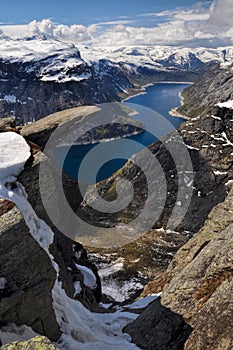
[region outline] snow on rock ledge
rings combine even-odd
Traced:
[[[222,103],[218,103],[217,106],[221,108],[224,108],[233,109],[233,100],[230,100]]]
[[[23,169],[26,162],[30,156],[30,148],[23,137],[13,132],[4,132],[0,134],[0,180],[9,176],[17,176]]]
[[[122,332],[122,330],[128,323],[133,321],[138,315],[133,313],[125,312],[104,313],[102,314],[93,313],[82,305],[80,301],[73,299],[68,296],[63,288],[60,273],[60,269],[49,249],[50,245],[53,243],[54,235],[53,231],[43,220],[38,217],[27,199],[27,195],[24,188],[15,178],[22,170],[26,161],[30,155],[30,148],[22,137],[14,133],[2,133],[0,136],[0,164],[1,168],[0,179],[0,197],[14,202],[22,214],[32,236],[35,240],[47,254],[55,271],[57,276],[51,294],[54,313],[62,334],[58,341],[58,348],[65,350],[111,350],[135,350],[139,348],[134,344],[130,343],[131,339],[129,335]],[[94,274],[92,275],[90,270],[78,264],[79,270],[84,274],[84,281],[90,288],[94,288],[96,281]],[[10,332],[8,328],[5,332],[5,338],[2,337],[2,343],[11,342],[18,338],[18,334],[17,330]],[[5,288],[5,281],[1,279],[1,286]],[[76,292],[79,291],[77,287]]]

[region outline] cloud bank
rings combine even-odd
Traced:
[[[96,33],[97,27],[96,25],[91,25],[87,27],[83,25],[76,24],[69,26],[61,24],[58,25],[54,23],[49,19],[45,19],[40,22],[33,21],[28,24],[29,31],[34,35],[43,35],[49,38],[54,38],[62,40],[78,42],[84,42],[89,41],[93,39],[93,35]]]
[[[177,9],[173,11],[165,11],[158,13],[151,13],[140,15],[147,17],[164,17],[166,20],[154,27],[148,28],[143,27],[137,28],[123,25],[119,25],[109,29],[100,36],[100,42],[110,45],[117,42],[120,45],[171,45],[200,46],[215,47],[227,45],[233,45],[233,11],[232,0],[214,0],[208,8],[203,7],[203,3],[199,2],[191,9],[187,10]]]

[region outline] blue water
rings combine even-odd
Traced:
[[[168,111],[180,105],[179,92],[189,85],[188,84],[174,83],[158,83],[146,88],[146,93],[132,97],[123,103],[131,107],[139,113],[132,117],[143,122],[146,127],[146,131],[141,134],[132,136],[125,139],[111,141],[92,145],[72,146],[68,152],[66,147],[60,147],[54,150],[55,159],[60,163],[63,155],[67,153],[63,165],[63,171],[72,178],[77,179],[86,183],[91,184],[102,180],[110,176],[116,171],[123,166],[128,159],[135,153],[137,153],[145,147],[149,145],[179,126],[185,119],[170,116]],[[88,155],[89,160],[80,168],[80,164],[84,161]]]

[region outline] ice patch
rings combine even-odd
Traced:
[[[74,297],[80,294],[82,290],[82,289],[81,285],[79,281],[75,281],[77,282],[74,282],[74,286],[75,290]]]
[[[96,277],[92,270],[83,265],[75,264],[76,267],[80,270],[83,275],[84,279],[84,284],[91,289],[95,290],[94,289],[98,286],[97,285]]]

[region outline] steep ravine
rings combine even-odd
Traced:
[[[0,142],[5,151],[1,161],[0,196],[5,200],[9,200],[15,204],[22,215],[32,241],[38,249],[42,250],[48,260],[47,265],[53,273],[53,278],[44,276],[38,271],[36,276],[33,270],[25,277],[24,269],[20,270],[17,263],[18,272],[24,279],[23,284],[31,283],[35,286],[33,291],[32,285],[25,286],[17,284],[18,291],[9,291],[9,284],[17,278],[9,274],[13,271],[1,271],[1,295],[3,291],[1,306],[1,339],[5,343],[17,335],[23,335],[23,331],[17,326],[23,326],[25,331],[28,325],[35,332],[46,335],[57,343],[58,348],[75,350],[80,349],[112,349],[118,350],[123,347],[127,349],[138,349],[135,345],[130,343],[130,338],[122,333],[121,329],[131,320],[135,319],[136,315],[132,313],[104,313],[104,309],[98,308],[102,313],[94,313],[93,305],[98,303],[95,293],[99,288],[98,276],[94,268],[87,264],[83,264],[81,256],[85,253],[81,246],[72,241],[73,256],[68,257],[73,260],[74,266],[79,274],[76,279],[72,279],[73,290],[71,295],[64,282],[64,276],[54,254],[55,250],[51,246],[54,241],[54,233],[44,220],[39,218],[28,200],[25,189],[16,177],[21,171],[30,154],[28,145],[21,136],[11,132],[1,134]],[[36,293],[39,299],[42,293],[38,289],[38,277],[52,282],[40,301],[40,306],[30,293]],[[12,152],[16,146],[18,150],[18,157],[12,163]],[[45,312],[45,300],[50,307],[50,317]],[[28,246],[23,254],[25,258],[30,257],[30,251]],[[37,321],[30,324],[30,316]],[[81,300],[86,297],[86,308]],[[31,311],[29,307],[27,301],[31,302]],[[22,297],[28,300],[22,303]],[[70,271],[72,272],[72,266],[68,266]],[[7,232],[7,238],[11,234]],[[36,262],[40,267],[40,261]],[[21,299],[19,296],[21,291]]]
[[[232,131],[233,110],[218,107],[214,107],[210,112],[197,117],[182,124],[178,130],[188,148],[193,167],[194,180],[192,185],[193,189],[190,205],[184,218],[174,233],[166,229],[166,225],[176,202],[177,190],[177,170],[166,148],[166,142],[172,142],[172,136],[167,136],[162,142],[158,142],[148,148],[155,154],[163,168],[168,188],[168,193],[163,212],[151,230],[138,240],[116,249],[91,249],[93,260],[100,263],[109,261],[109,254],[116,260],[120,258],[124,260],[124,269],[113,274],[115,280],[119,279],[119,285],[121,285],[122,277],[132,278],[138,276],[138,272],[145,277],[144,281],[140,276],[137,280],[144,284],[146,280],[159,277],[160,273],[166,269],[176,251],[195,233],[203,226],[212,208],[225,199],[227,194],[226,183],[233,178]],[[100,214],[88,206],[83,202],[78,210],[81,216],[98,225],[100,216],[103,227],[108,227],[108,223],[123,224],[127,225],[129,220],[137,216],[142,209],[146,194],[146,180],[143,173],[134,164],[136,158],[128,162],[124,167],[110,178],[98,185],[98,189],[106,199],[113,199],[117,198],[113,185],[121,178],[131,179],[134,189],[134,197],[132,203],[124,210],[116,214]],[[160,189],[160,178],[155,176],[152,180]],[[142,153],[136,156],[146,164],[147,160]],[[190,184],[186,173],[182,174],[186,185]],[[92,198],[92,188],[89,188],[89,199]],[[182,214],[182,204],[180,208]]]

